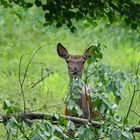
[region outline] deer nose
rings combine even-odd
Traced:
[[[74,68],[73,70],[73,74],[76,75],[77,75],[79,70],[77,69],[79,68]]]
[[[79,70],[75,67],[74,70],[76,72]]]

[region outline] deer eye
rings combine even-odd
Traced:
[[[68,62],[70,61],[66,60],[67,63],[70,63]]]
[[[83,64],[84,64],[86,60],[84,59],[82,60]]]

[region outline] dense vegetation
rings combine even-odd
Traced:
[[[106,23],[110,24],[111,23],[124,24],[131,27],[132,29],[136,29],[138,28],[136,27],[140,25],[140,4],[138,1],[134,0],[85,0],[87,1],[81,0],[71,0],[73,1],[67,0],[37,0],[33,1],[21,0],[2,0],[1,3],[4,7],[12,7],[13,4],[16,4],[20,6],[25,8],[29,8],[35,5],[37,7],[41,7],[42,10],[44,14],[44,17],[46,21],[43,25],[49,25],[53,23],[56,23],[56,27],[62,27],[63,24],[68,26],[67,27],[73,32],[76,30],[75,23],[73,23],[73,19],[75,19],[78,21],[82,19],[83,19],[88,23],[86,24],[94,25],[94,26],[98,24],[97,20],[102,20]]]
[[[41,10],[34,7],[28,10],[15,6],[12,8],[5,9],[0,6],[0,37],[1,35],[0,44],[0,70],[1,80],[0,85],[1,113],[11,115],[23,111],[23,100],[20,89],[18,77],[20,57],[24,54],[26,54],[22,60],[21,71],[21,79],[23,79],[25,69],[32,55],[40,46],[44,47],[37,53],[30,66],[25,80],[24,89],[28,89],[43,77],[47,75],[49,76],[33,88],[25,92],[26,107],[28,111],[38,111],[64,114],[63,113],[64,107],[63,99],[67,90],[68,78],[66,64],[57,56],[56,49],[56,45],[59,41],[66,46],[72,54],[81,54],[88,45],[88,44],[94,40],[98,40],[108,48],[102,50],[103,58],[100,62],[108,64],[111,68],[110,72],[107,65],[105,69],[107,73],[121,70],[133,77],[134,74],[139,66],[139,55],[140,57],[139,48],[140,44],[139,40],[140,36],[138,32],[121,26],[114,26],[116,25],[109,26],[98,20],[98,26],[95,27],[91,26],[87,26],[86,22],[84,21],[77,22],[73,21],[78,30],[73,35],[65,26],[59,29],[56,29],[54,24],[43,28],[44,20],[43,12]],[[136,79],[134,75],[134,79],[132,78],[132,84],[125,83],[125,89],[123,90],[120,103],[117,109],[117,114],[119,114],[120,118],[125,118],[132,95],[133,91],[133,84],[139,88],[139,84],[134,82],[140,78]],[[136,94],[128,120],[128,124],[139,124],[139,94]],[[7,133],[11,132],[9,136],[14,137],[18,136],[20,138],[25,136],[16,130],[15,125],[19,124],[19,128],[30,130],[24,123],[19,123],[13,117],[6,127]],[[36,132],[40,132],[45,131],[43,126],[51,127],[51,123],[47,122],[36,122],[32,127],[33,133],[26,131],[30,133],[30,137],[33,136],[36,138]],[[4,125],[1,124],[1,130],[0,134],[1,139],[4,139],[6,134]],[[53,135],[60,137],[61,130],[56,126],[57,133],[54,132]],[[74,125],[69,122],[68,128],[74,129]],[[127,136],[131,139],[127,133],[123,133],[127,138]],[[109,96],[110,100],[115,97]],[[92,133],[91,131],[87,131],[87,134]],[[119,122],[119,118],[114,118]],[[90,128],[90,124],[85,127]],[[82,127],[79,132],[83,131]],[[12,125],[14,129],[10,129]],[[45,134],[49,137],[49,133]],[[100,67],[97,64],[96,68]],[[139,136],[135,137],[139,139]]]

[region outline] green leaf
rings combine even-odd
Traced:
[[[59,119],[59,115],[55,113],[54,115],[56,119]]]
[[[73,130],[74,132],[75,128],[75,124],[71,121],[69,120],[67,124],[67,129],[69,130]]]
[[[42,140],[42,139],[39,134],[35,133],[34,133],[31,138],[31,140]]]
[[[7,100],[5,100],[3,106],[4,111],[5,110],[12,106],[10,102]]]
[[[74,26],[73,25],[70,29],[73,34],[76,30],[76,27]]]
[[[133,140],[133,135],[128,131],[124,131],[122,130],[121,134],[126,138],[124,139]]]
[[[56,25],[57,28],[62,27],[62,23],[60,22],[59,21]]]
[[[26,6],[27,8],[31,8],[33,5],[33,3],[27,3]]]
[[[124,125],[125,124],[129,123],[128,122],[128,121],[125,117],[123,120]]]
[[[54,136],[53,136],[49,139],[52,140],[60,140],[58,137]]]
[[[42,2],[39,0],[35,0],[35,3],[37,7],[38,7],[42,6]]]
[[[137,28],[137,24],[133,23],[131,23],[131,28],[134,30],[138,29]]]
[[[58,132],[63,133],[62,129],[58,126],[57,125],[53,125],[52,128],[53,131],[57,131]]]

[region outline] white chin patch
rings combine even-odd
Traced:
[[[72,76],[72,79],[77,80],[79,80],[79,76]]]
[[[75,76],[75,80],[78,80],[80,78],[76,77]]]

